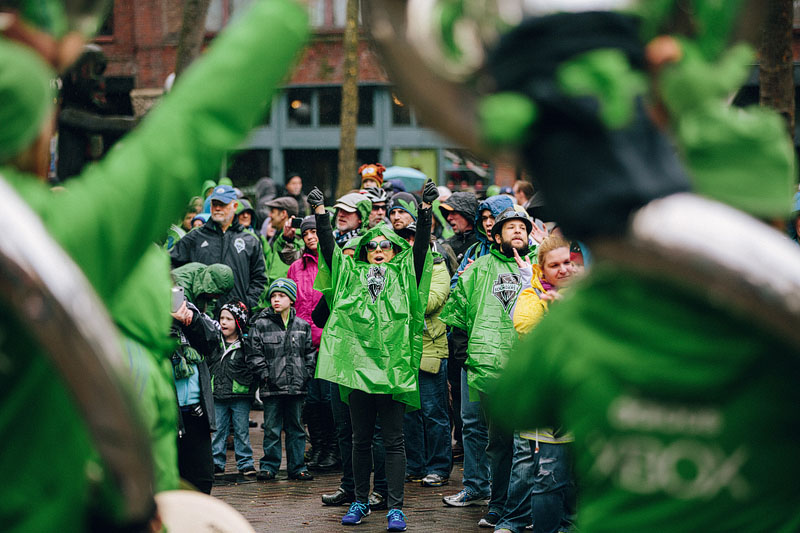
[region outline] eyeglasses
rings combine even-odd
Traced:
[[[386,206],[384,205],[377,205],[373,204],[372,211],[377,211],[379,210],[386,211]]]
[[[388,250],[392,248],[392,242],[389,240],[383,240],[379,242],[375,241],[368,241],[365,245],[368,251],[376,251],[379,246],[383,250]]]

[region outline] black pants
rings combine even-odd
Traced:
[[[380,414],[381,430],[385,451],[385,467],[388,490],[387,504],[390,509],[401,509],[403,505],[406,462],[403,433],[403,425],[405,410],[405,405],[392,399],[391,395],[371,394],[355,389],[349,396],[350,410],[353,432],[353,445],[352,458],[356,500],[363,503],[368,501],[370,486],[370,475],[372,468],[372,444],[376,418]]]
[[[213,460],[211,446],[211,437],[207,414],[198,417],[186,412],[182,412],[182,417],[184,429],[184,434],[177,439],[179,472],[181,477],[196,487],[200,491],[210,495],[213,484]]]

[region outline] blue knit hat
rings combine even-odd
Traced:
[[[295,282],[288,278],[277,278],[269,287],[267,297],[270,298],[274,292],[281,292],[287,295],[293,303],[296,301],[297,295],[297,286]]]

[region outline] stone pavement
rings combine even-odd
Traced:
[[[257,532],[281,531],[373,533],[386,531],[386,511],[375,511],[358,526],[342,526],[340,520],[348,508],[323,506],[320,500],[320,494],[333,492],[338,486],[341,472],[322,474],[314,471],[315,481],[288,481],[285,469],[285,458],[276,480],[266,482],[248,481],[238,484],[233,450],[229,450],[225,477],[229,482],[213,487],[212,495],[230,504],[246,517]],[[405,483],[405,509],[409,531],[426,532],[475,532],[492,530],[478,528],[477,523],[486,511],[487,507],[475,507],[457,508],[445,506],[442,502],[443,495],[453,494],[461,490],[462,465],[456,462],[449,485],[432,488],[410,483]],[[250,435],[256,464],[262,453],[262,430],[257,427],[251,429]],[[251,418],[261,424],[262,412],[252,410]]]

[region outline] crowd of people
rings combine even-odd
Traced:
[[[0,313],[0,418],[5,448],[0,457],[0,520],[9,531],[138,531],[162,529],[159,496],[178,489],[181,477],[205,494],[227,467],[226,440],[232,429],[237,473],[264,482],[274,481],[286,447],[287,476],[299,482],[313,481],[314,468],[342,468],[341,485],[320,500],[330,506],[348,505],[341,523],[356,526],[377,509],[387,510],[387,530],[405,531],[404,483],[439,488],[449,483],[454,461],[463,460],[463,485],[442,498],[447,506],[487,505],[488,511],[476,525],[502,531],[564,531],[577,519],[583,531],[796,531],[800,526],[795,485],[800,465],[795,459],[798,360],[798,205],[794,151],[779,115],[763,109],[732,108],[728,97],[745,79],[751,57],[746,46],[728,48],[737,12],[717,2],[692,2],[703,8],[681,13],[709,31],[686,36],[661,35],[678,4],[643,11],[537,8],[492,45],[483,65],[492,93],[481,101],[481,141],[515,149],[537,186],[518,180],[510,190],[437,188],[432,181],[409,193],[383,183],[383,164],[361,166],[359,188],[330,202],[316,187],[304,195],[301,175],[289,175],[284,192],[266,177],[248,200],[228,181],[202,183],[255,126],[309,34],[307,10],[292,0],[255,1],[176,82],[174,88],[124,141],[55,192],[45,182],[53,130],[53,79],[74,61],[107,12],[107,2],[0,0],[0,175],[18,233],[2,239],[3,281],[10,293]],[[254,401],[264,410],[263,455],[256,466],[248,433]],[[433,45],[462,46],[465,26],[445,16]],[[54,257],[61,264],[60,278],[36,277]],[[131,205],[125,218],[108,205]],[[58,442],[58,460],[44,459]],[[149,451],[134,436],[149,438]]]
[[[229,183],[209,184],[206,197],[190,200],[184,224],[205,204],[210,210],[208,221],[165,243],[171,255],[176,280],[188,302],[173,313],[179,338],[188,340],[206,366],[193,384],[180,358],[173,358],[182,418],[206,420],[201,437],[216,426],[212,439],[178,448],[182,476],[209,493],[213,475],[225,473],[225,443],[232,427],[237,473],[263,482],[275,479],[280,463],[284,433],[288,479],[313,481],[312,469],[343,469],[339,490],[321,497],[325,505],[350,505],[341,522],[355,526],[374,510],[388,509],[388,529],[404,531],[403,488],[406,481],[433,488],[448,485],[455,460],[464,462],[463,488],[442,499],[449,506],[486,505],[489,510],[477,525],[519,532],[534,523],[536,531],[551,532],[569,529],[575,503],[569,455],[570,434],[562,428],[500,428],[486,410],[486,397],[521,337],[533,329],[551,305],[556,304],[584,263],[579,243],[567,242],[556,225],[537,219],[529,182],[519,181],[513,189],[452,192],[429,181],[421,191],[410,193],[384,182],[382,164],[366,164],[359,169],[360,186],[326,206],[318,188],[303,197],[301,176],[293,174],[283,196],[276,196],[277,187],[255,187],[269,196],[249,199]],[[255,467],[248,426],[251,404],[264,409],[263,456]],[[210,319],[218,322],[216,345],[208,348],[202,335],[195,345],[189,334]],[[213,386],[213,410],[205,402],[204,372]],[[264,206],[259,214],[251,206]]]

